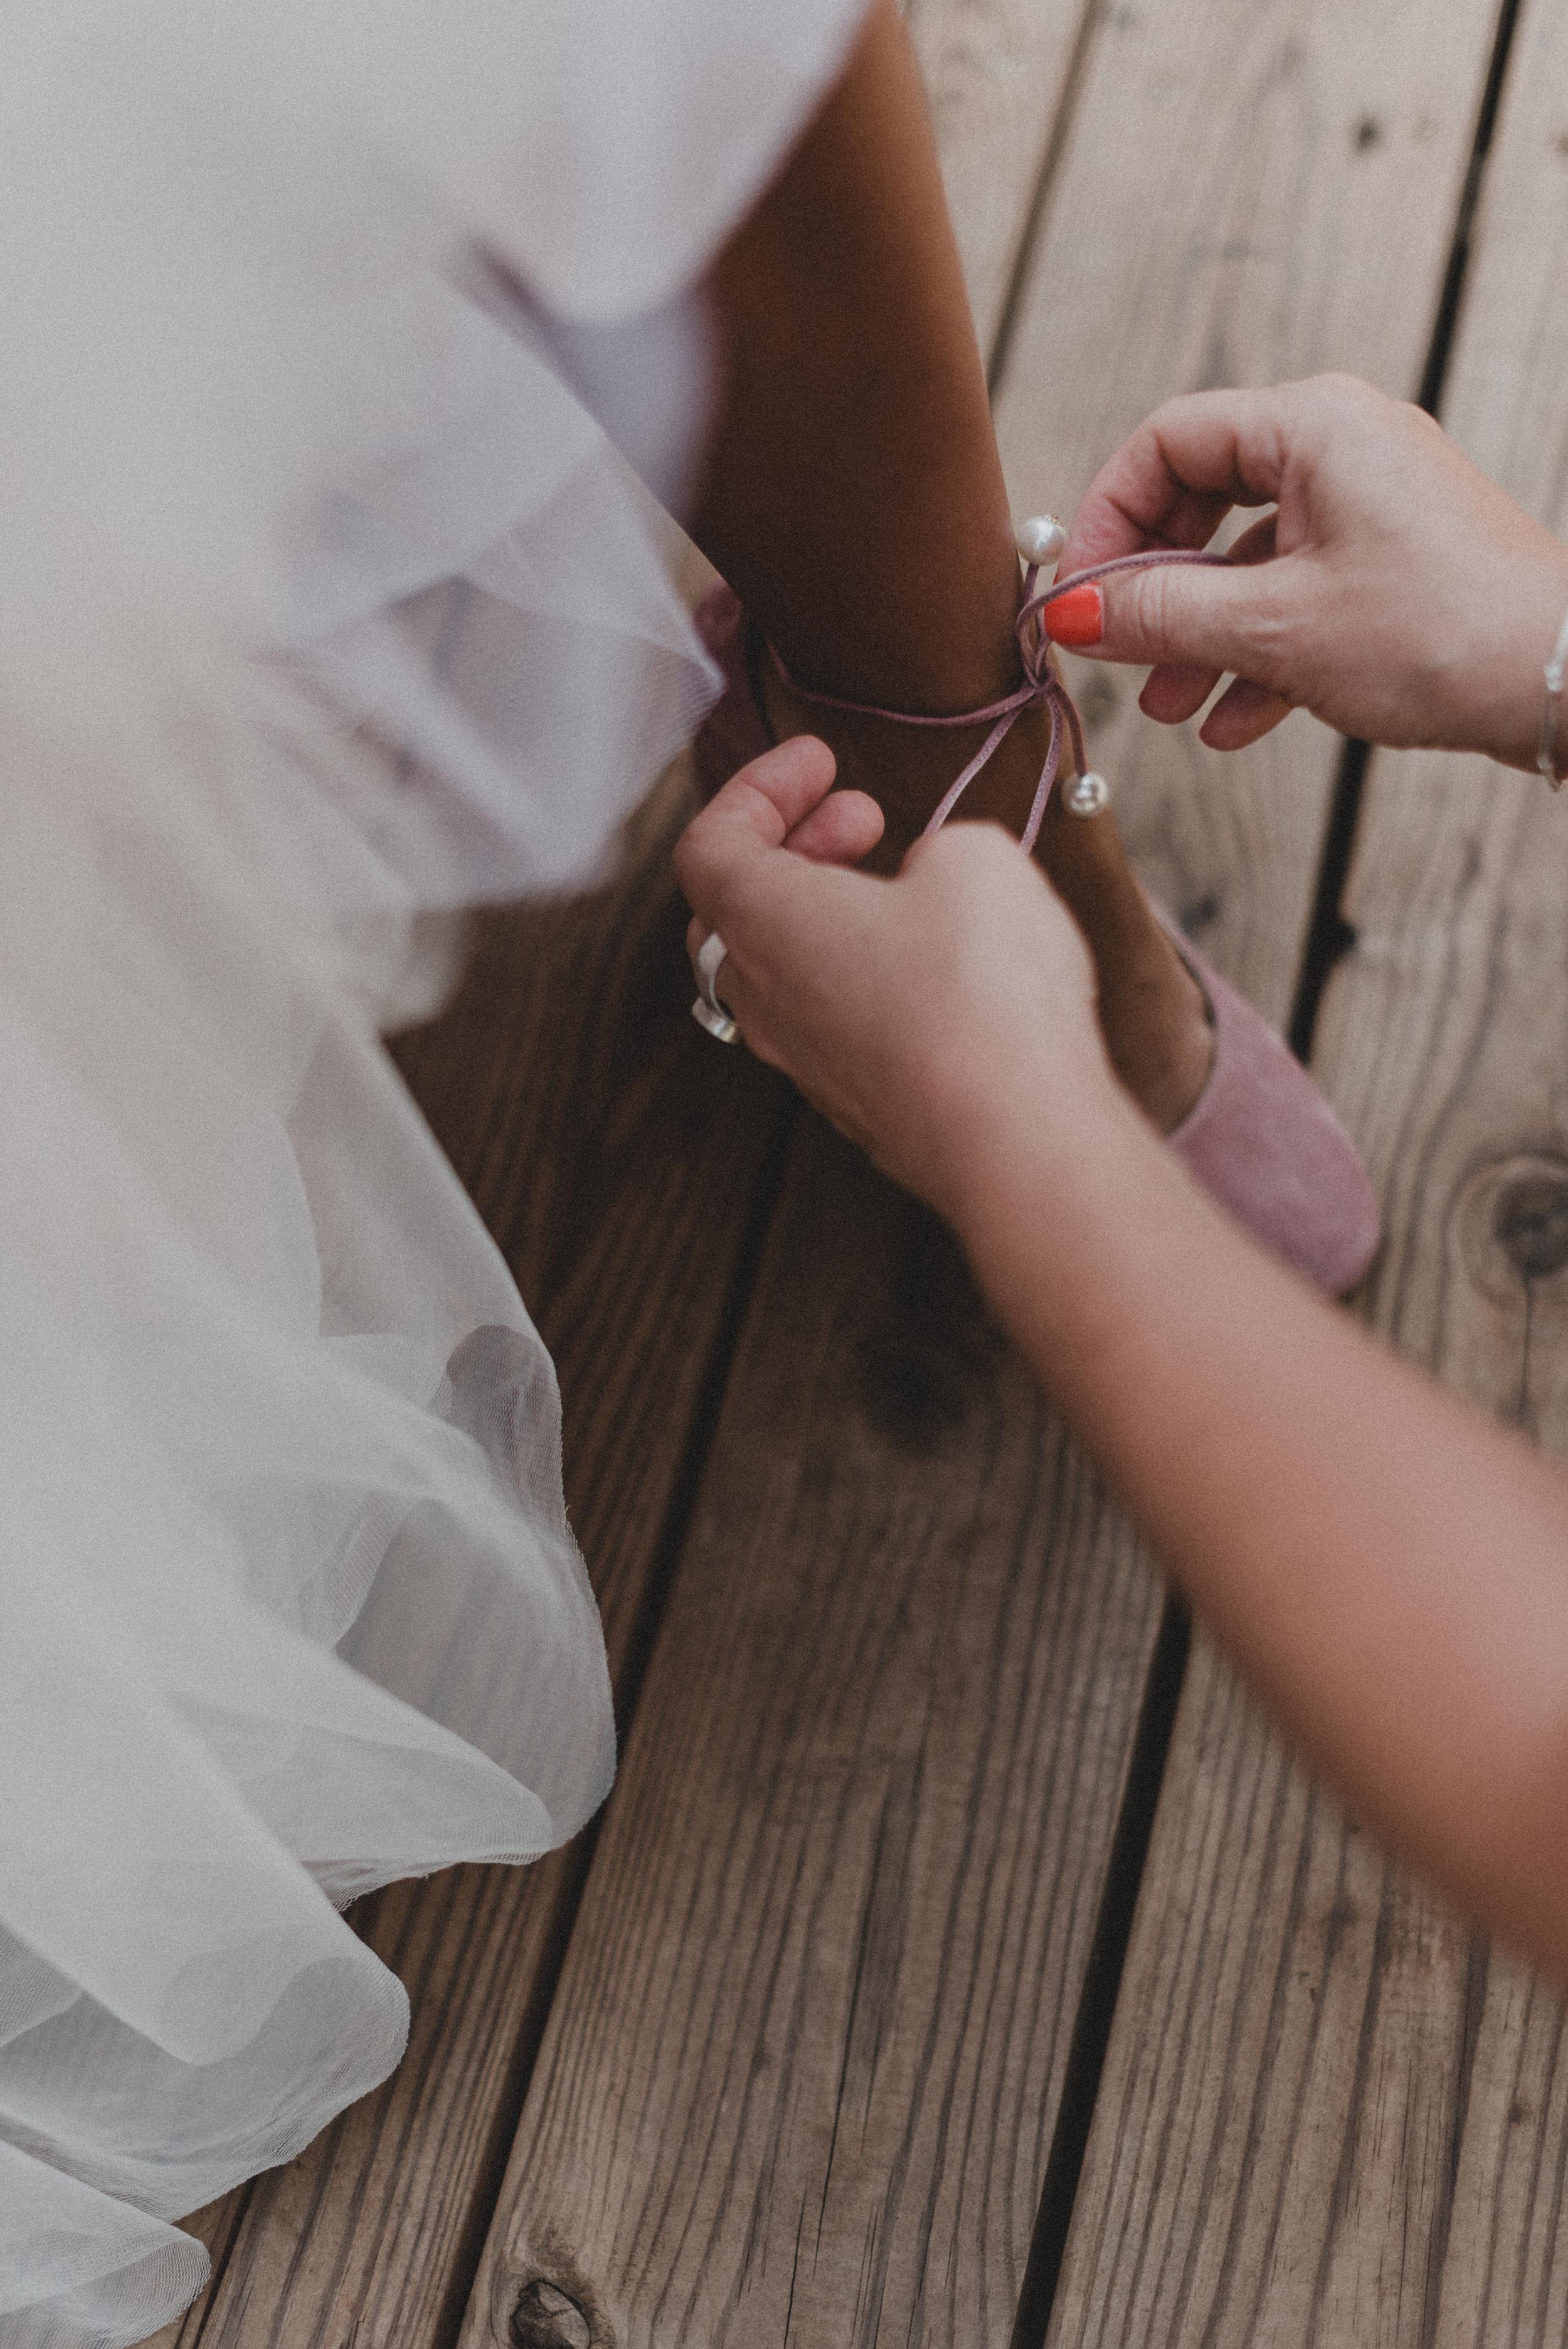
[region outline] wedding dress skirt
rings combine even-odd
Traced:
[[[0,91],[0,2342],[8,2349],[128,2344],[170,2317],[203,2281],[204,2253],[170,2221],[299,2147],[398,2059],[405,1994],[337,1914],[366,1888],[465,1858],[526,1860],[574,1832],[606,1793],[614,1744],[602,1639],[562,1498],[554,1375],[508,1273],[384,1056],[379,1031],[438,999],[459,907],[592,877],[621,818],[702,712],[713,678],[659,563],[654,503],[573,396],[585,393],[655,484],[689,471],[714,379],[693,284],[842,58],[855,0],[13,0]]]

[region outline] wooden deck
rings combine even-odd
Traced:
[[[368,1902],[357,1921],[412,1992],[415,2038],[403,2070],[293,2163],[203,2216],[215,2282],[171,2338],[188,2349],[1497,2349],[1568,2335],[1568,2050],[1554,2001],[1458,1927],[1284,1756],[1201,1637],[1191,1642],[1133,1536],[981,1314],[952,1247],[758,1066],[696,1030],[665,854],[686,802],[678,776],[649,809],[625,879],[592,903],[496,918],[460,1002],[401,1052],[411,1081],[511,1259],[562,1369],[573,1515],[603,1599],[625,1747],[619,1785],[595,1830],[533,1871],[466,1869]],[[1476,455],[1551,524],[1568,529],[1568,16],[1560,1],[1346,0],[915,0],[922,45],[1018,511],[1068,508],[1119,435],[1171,389],[1345,367],[1432,402]],[[1411,1356],[1568,1450],[1568,805],[1477,761],[1357,755],[1305,719],[1228,762],[1136,720],[1130,684],[1095,676],[1086,703],[1143,871],[1222,967],[1301,1042],[1369,1156],[1388,1209],[1388,1241],[1358,1309]]]

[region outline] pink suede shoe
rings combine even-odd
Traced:
[[[1381,1236],[1378,1201],[1354,1146],[1305,1068],[1254,1009],[1203,962],[1157,905],[1153,909],[1208,1001],[1214,1031],[1214,1057],[1208,1081],[1190,1115],[1167,1136],[1168,1144],[1206,1190],[1264,1246],[1328,1293],[1340,1296],[1357,1283],[1368,1268]]]
[[[1260,1243],[1329,1294],[1341,1295],[1363,1278],[1381,1235],[1377,1200],[1356,1150],[1309,1075],[1254,1009],[1202,960],[1166,915],[1151,906],[1208,1002],[1214,1031],[1214,1059],[1210,1077],[1195,1107],[1167,1140],[1197,1181]],[[696,739],[695,753],[699,789],[709,799],[737,770],[772,745],[749,673],[742,606],[727,586],[711,592],[694,616],[704,643],[726,673],[726,689]]]

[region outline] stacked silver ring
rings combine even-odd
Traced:
[[[693,961],[700,990],[692,1006],[692,1015],[705,1030],[720,1042],[733,1043],[739,1036],[738,1025],[717,995],[716,983],[718,971],[728,951],[719,933],[710,931]]]

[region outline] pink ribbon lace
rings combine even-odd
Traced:
[[[1050,604],[1072,590],[1117,573],[1175,564],[1223,564],[1229,558],[1209,551],[1168,549],[1129,554],[1079,570],[1036,594],[1038,565],[1027,565],[1016,630],[1026,682],[1013,693],[982,708],[951,715],[913,714],[841,698],[806,688],[795,678],[772,644],[767,649],[780,680],[806,702],[856,714],[872,715],[922,728],[960,728],[995,720],[982,746],[949,788],[923,829],[927,834],[941,827],[1025,709],[1045,704],[1050,711],[1050,730],[1045,761],[1021,839],[1024,849],[1033,849],[1059,770],[1064,739],[1070,740],[1077,773],[1085,771],[1086,756],[1080,719],[1072,699],[1050,662],[1051,645],[1043,626],[1043,614]]]

